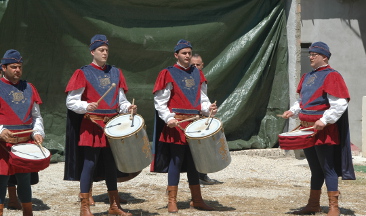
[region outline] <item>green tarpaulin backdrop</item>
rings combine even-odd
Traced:
[[[189,40],[193,46],[193,53],[200,53],[205,63],[204,72],[208,80],[208,94],[212,102],[216,100],[219,107],[218,118],[223,122],[226,136],[231,150],[273,147],[277,142],[277,135],[282,132],[285,121],[275,116],[288,108],[287,48],[285,7],[284,0],[232,0],[228,1],[216,0],[189,0],[185,1],[165,0],[131,0],[127,1],[113,0],[98,1],[94,0],[65,0],[61,1],[51,0],[34,0],[28,1],[10,0],[0,2],[0,55],[13,48],[19,50],[24,59],[23,78],[34,84],[38,90],[43,101],[41,108],[47,137],[43,144],[54,153],[53,161],[62,160],[65,134],[65,122],[66,110],[64,89],[73,72],[82,66],[90,63],[92,59],[88,47],[91,37],[95,34],[106,34],[110,43],[110,56],[107,62],[122,69],[127,81],[129,89],[127,96],[131,102],[133,97],[139,108],[137,112],[145,118],[150,141],[152,137],[154,109],[152,89],[159,70],[175,63],[173,48],[179,39]]]

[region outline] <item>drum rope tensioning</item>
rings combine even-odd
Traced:
[[[213,112],[210,112],[209,118],[202,118],[188,124],[184,131],[188,142],[197,171],[201,173],[210,173],[217,172],[227,167],[231,162],[231,157],[221,121],[218,119],[211,116]]]
[[[139,114],[134,114],[130,120],[131,114],[121,114],[113,118],[108,121],[104,129],[104,133],[105,133],[108,139],[118,170],[125,173],[132,173],[140,171],[146,167],[151,163],[152,159],[152,155],[150,143],[146,133],[144,120]]]

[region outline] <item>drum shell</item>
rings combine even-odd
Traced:
[[[210,173],[217,172],[227,167],[231,162],[231,157],[225,135],[224,131],[221,127],[216,133],[214,133],[210,136],[201,138],[191,137],[187,136],[187,138],[192,155],[197,171],[201,173]]]
[[[18,172],[25,173],[38,172],[45,169],[49,166],[50,162],[51,156],[50,152],[45,148],[43,148],[43,151],[46,152],[47,157],[45,158],[35,160],[21,157],[13,153],[14,149],[15,148],[19,145],[33,145],[35,144],[31,144],[19,143],[21,144],[16,144],[14,145],[9,153],[9,163],[15,171],[16,173]]]
[[[278,135],[279,140],[278,138],[280,148],[286,150],[298,150],[307,148],[311,147],[315,145],[316,138],[315,133],[314,133],[309,135],[309,134],[297,136],[284,136]]]
[[[150,164],[152,160],[152,156],[151,147],[148,139],[147,134],[144,128],[141,128],[140,130],[128,137],[122,138],[114,138],[108,137],[109,144],[118,170],[125,173],[134,173],[140,171],[146,167]]]

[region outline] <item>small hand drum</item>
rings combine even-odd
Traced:
[[[50,163],[50,159],[51,155],[48,149],[44,148],[32,143],[21,143],[12,145],[9,160],[9,162],[14,169],[18,172],[26,173],[33,172],[37,172],[42,170],[48,167]]]
[[[279,139],[279,145],[281,149],[288,150],[296,150],[308,148],[314,146],[315,144],[316,137],[315,136],[315,132],[310,130],[307,130],[303,131],[298,131],[282,133],[278,135]]]

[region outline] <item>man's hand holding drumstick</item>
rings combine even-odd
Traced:
[[[172,119],[167,122],[167,126],[170,128],[174,128],[174,127],[178,126],[178,122],[180,122],[176,119]]]
[[[216,101],[210,105],[209,110],[210,110],[209,115],[206,122],[205,123],[206,125],[210,125],[209,124],[209,122],[210,118],[214,116],[217,112],[217,108]],[[208,130],[209,126],[207,128]]]
[[[43,142],[43,137],[39,134],[35,134],[33,137],[34,140],[36,144],[41,145]]]
[[[16,132],[14,133],[7,129],[5,129],[1,132],[0,137],[0,139],[6,142],[9,138],[13,138],[15,137],[14,135],[22,134],[27,133],[31,133],[35,131],[36,130],[30,130],[26,131]],[[35,143],[41,145],[43,143],[43,139],[45,139],[39,134],[35,134],[33,137]]]
[[[210,116],[208,117],[212,117],[215,116],[218,110],[216,103],[216,100],[215,102],[211,104],[209,108],[210,112]]]
[[[288,110],[289,111],[285,111],[282,115],[278,115],[278,116],[283,118],[286,119],[287,119],[293,116],[294,114],[292,111]]]
[[[132,104],[128,107],[128,111],[131,115],[132,118],[132,114],[137,114],[137,105],[134,104],[135,100],[134,98]]]
[[[14,137],[12,132],[9,130],[8,129],[4,129],[1,133],[0,136],[0,140],[5,141],[9,139],[7,138],[12,138]]]
[[[217,112],[218,111],[216,103],[216,100],[215,102],[211,104],[209,108],[210,112],[210,116],[208,117],[213,117]],[[167,122],[167,126],[171,128],[176,127],[179,125],[179,121],[176,119],[172,119]],[[195,116],[194,119],[196,118]]]
[[[321,120],[317,120],[314,124],[313,127],[314,129],[319,130],[323,130],[326,125],[327,124],[324,124]],[[282,115],[278,115],[278,116],[283,118],[286,119],[287,119],[293,116],[295,114],[292,111],[288,110],[289,111],[285,111]]]
[[[133,114],[137,114],[137,105],[132,105],[128,107],[129,113],[130,111],[130,114],[133,109]]]

